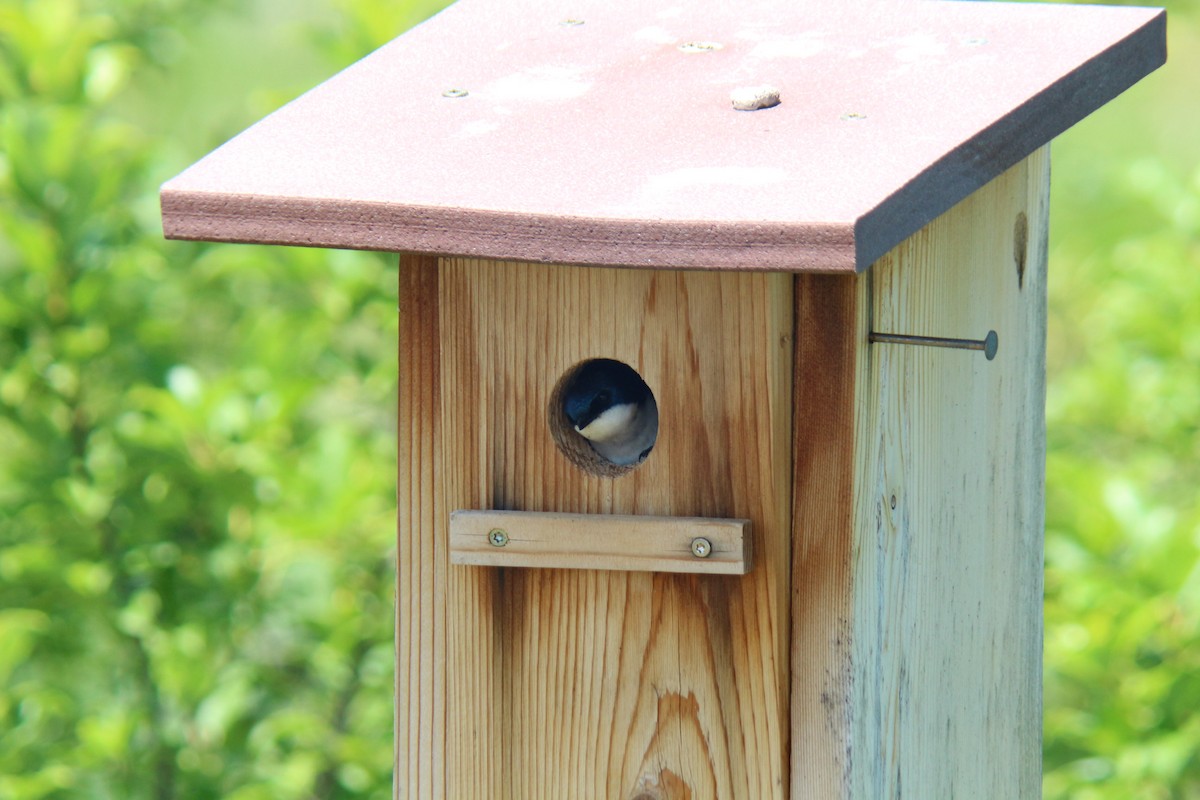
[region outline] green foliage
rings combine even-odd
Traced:
[[[1055,146],[1050,295],[1047,497],[1045,797],[1084,800],[1200,798],[1200,491],[1200,139],[1195,77],[1200,71],[1197,5],[1177,2],[1169,18],[1171,59],[1165,68],[1067,135]]]
[[[344,798],[388,796],[391,758],[391,543],[394,509],[395,282],[389,258],[370,254],[167,243],[160,239],[156,184],[251,122],[436,9],[440,1],[0,0],[0,798]],[[1056,145],[1051,277],[1046,648],[1045,796],[1091,800],[1200,797],[1200,354],[1200,110],[1195,101],[1200,10],[1194,0],[1172,2],[1172,64]]]
[[[171,76],[182,65],[231,55],[193,52],[190,37],[230,23],[230,5],[203,0],[4,1],[0,10],[0,798],[338,798],[387,796],[390,787],[392,703],[391,595],[394,512],[395,282],[391,259],[379,255],[167,243],[161,239],[156,184],[282,99],[253,95],[260,107],[236,106],[243,120],[216,113],[206,130],[156,113],[175,104]],[[390,37],[413,10],[407,3],[343,2],[338,41],[311,70],[326,73],[346,62],[344,46],[362,51]],[[294,31],[294,52],[313,52],[317,17]],[[200,144],[181,154],[179,138]],[[230,98],[209,92],[212,108]]]

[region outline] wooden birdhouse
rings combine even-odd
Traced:
[[[810,798],[1014,798],[1040,795],[1045,293],[1049,140],[1165,62],[1165,14],[1153,9],[958,2],[830,3],[463,0],[239,135],[162,187],[163,227],[170,238],[397,251],[400,299],[396,797],[639,800]],[[604,446],[612,430],[657,415],[630,456]],[[588,432],[608,408],[625,411]]]

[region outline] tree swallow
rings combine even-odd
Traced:
[[[583,364],[572,378],[563,395],[563,411],[576,432],[588,440],[591,446],[601,457],[618,466],[634,465],[645,459],[654,446],[658,429],[658,415],[656,403],[649,388],[637,372],[624,363],[610,359],[594,359]]]

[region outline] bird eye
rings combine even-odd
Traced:
[[[654,446],[658,431],[658,414],[654,395],[636,370],[624,363],[611,359],[592,359],[575,364],[557,381],[551,393],[549,420],[550,431],[558,448],[575,466],[588,473],[603,477],[616,477],[641,464]],[[594,424],[615,406],[621,407],[624,412]]]
[[[599,392],[595,395],[589,407],[589,412],[592,417],[598,416],[611,405],[611,392],[606,389]]]

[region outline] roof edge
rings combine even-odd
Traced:
[[[934,219],[1166,63],[1166,9],[1135,8],[1128,12],[1154,12],[1143,25],[1118,41],[946,154],[861,218],[856,225],[856,269],[861,272]]]
[[[160,191],[164,232],[167,239],[253,243],[432,254],[559,264],[642,268],[845,273],[855,271],[856,248],[852,223],[733,222],[580,218],[458,208],[407,206],[365,201],[347,202],[321,198],[285,198],[172,189],[169,182]]]

